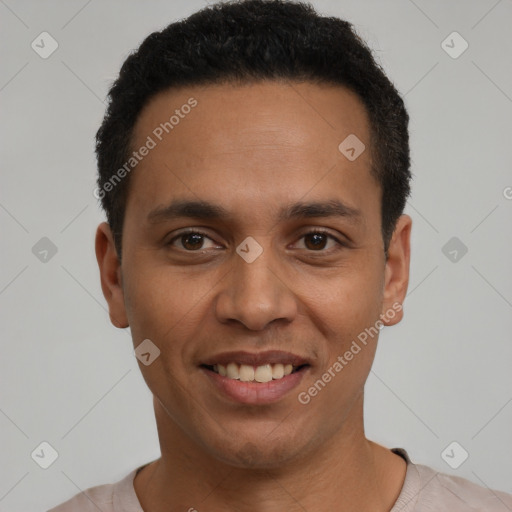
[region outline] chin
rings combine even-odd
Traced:
[[[228,464],[236,467],[250,469],[257,469],[266,470],[276,468],[282,468],[283,464],[292,458],[295,454],[282,445],[273,447],[266,443],[260,443],[256,444],[250,441],[246,441],[242,446],[236,448],[228,453],[223,452],[223,461]]]
[[[209,451],[214,457],[228,465],[240,468],[266,470],[276,468],[281,468],[303,453],[303,447],[299,441],[292,436],[273,437],[271,440],[268,435],[262,435],[260,430],[260,434],[257,439],[256,436],[247,436],[234,435],[227,439],[218,439],[214,446],[209,442]]]

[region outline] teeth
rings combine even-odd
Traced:
[[[229,363],[226,368],[226,376],[231,379],[239,379],[239,372],[238,365],[235,363]],[[217,365],[220,366],[222,365]]]
[[[239,380],[245,382],[255,382],[263,383],[281,379],[285,376],[290,375],[294,369],[293,364],[267,364],[255,367],[244,364],[239,365],[239,364],[232,362],[226,366],[219,364],[213,366],[213,370],[220,375],[232,379]]]
[[[272,365],[272,378],[275,379],[279,379],[283,377],[284,375],[284,368],[283,364],[274,364],[276,365]]]
[[[242,364],[239,369],[239,377],[241,381],[247,382],[252,381],[254,380],[255,372],[253,367],[248,365]]]
[[[254,380],[261,383],[270,382],[273,378],[273,373],[272,368],[270,364],[266,364],[268,365],[258,366],[256,369],[254,373]]]

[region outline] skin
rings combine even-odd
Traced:
[[[131,328],[134,346],[149,338],[162,352],[149,366],[138,364],[152,394],[162,456],[138,473],[133,483],[144,511],[187,510],[272,512],[277,511],[389,511],[398,497],[405,477],[406,463],[402,458],[365,437],[363,418],[364,385],[374,361],[377,335],[306,405],[299,402],[296,395],[312,386],[348,349],[357,336],[405,298],[409,276],[411,218],[404,214],[398,220],[386,260],[381,232],[380,187],[369,171],[371,163],[369,121],[364,107],[356,95],[340,86],[265,82],[248,85],[220,85],[167,90],[152,98],[140,115],[134,131],[133,148],[139,148],[156,127],[192,96],[199,104],[139,164],[131,176],[123,229],[122,264],[118,260],[109,226],[104,222],[97,228],[96,247],[102,287],[114,326]],[[228,400],[215,389],[197,365],[208,356],[231,350],[258,352],[277,348],[310,358],[312,363],[299,386],[277,402],[265,405],[243,405]],[[152,224],[147,220],[149,212],[178,198],[210,201],[225,207],[231,216],[227,220],[179,218]],[[360,211],[358,223],[339,216],[278,220],[278,208],[297,201],[326,201],[335,198]],[[338,149],[339,143],[352,133],[365,143],[367,149],[352,163]],[[249,235],[264,249],[253,263],[247,263],[234,250]],[[346,244],[345,248],[326,235],[318,247],[306,233],[319,228]],[[195,228],[207,235],[202,239],[175,238],[186,228]],[[383,318],[384,325],[395,325],[404,313],[398,310],[393,319]]]

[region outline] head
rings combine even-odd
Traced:
[[[135,347],[148,338],[161,354],[148,366],[140,364],[144,378],[153,393],[160,423],[218,460],[245,467],[269,467],[301,457],[343,431],[347,435],[361,427],[363,388],[373,360],[378,336],[374,325],[392,325],[400,320],[408,282],[410,218],[402,214],[409,191],[408,117],[402,99],[347,21],[319,16],[309,5],[280,1],[251,0],[210,6],[147,37],[136,52],[128,57],[110,91],[108,111],[97,134],[98,192],[108,220],[98,228],[96,247],[103,288],[114,326],[130,326]],[[284,350],[306,361],[298,388],[281,399],[266,403],[236,402],[213,387],[206,373],[219,354],[232,351],[258,352]],[[329,384],[306,403],[298,397],[329,372]],[[355,139],[357,159],[347,158],[342,141]],[[335,363],[349,351],[354,354],[339,371]],[[372,327],[372,335],[355,348],[353,342]]]
[[[251,83],[259,81],[283,81],[338,85],[354,92],[365,107],[370,123],[371,137],[367,148],[372,156],[371,172],[381,188],[381,229],[385,253],[397,220],[403,212],[410,189],[408,115],[400,95],[374,59],[370,50],[354,31],[350,23],[337,18],[320,16],[306,3],[292,3],[275,0],[249,0],[242,2],[212,5],[147,37],[136,51],[127,58],[109,93],[109,106],[96,138],[96,147],[98,166],[97,195],[100,199],[113,233],[118,254],[121,259],[124,216],[131,175],[138,164],[126,165],[136,147],[133,138],[135,125],[144,106],[161,91],[185,86],[230,83]],[[122,168],[131,169],[119,180],[118,171]]]

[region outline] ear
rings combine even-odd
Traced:
[[[101,284],[103,294],[108,304],[110,320],[115,327],[124,328],[129,326],[126,313],[122,283],[121,267],[116,251],[112,233],[109,225],[105,221],[98,226],[95,241],[95,246],[96,256],[100,272]]]
[[[406,295],[409,279],[410,251],[410,239],[412,224],[412,220],[410,216],[404,214],[400,216],[396,224],[388,249],[388,258],[385,265],[385,279],[383,293],[383,304],[381,314],[381,319],[384,325],[390,326],[399,323],[403,317],[403,309],[402,305]]]

